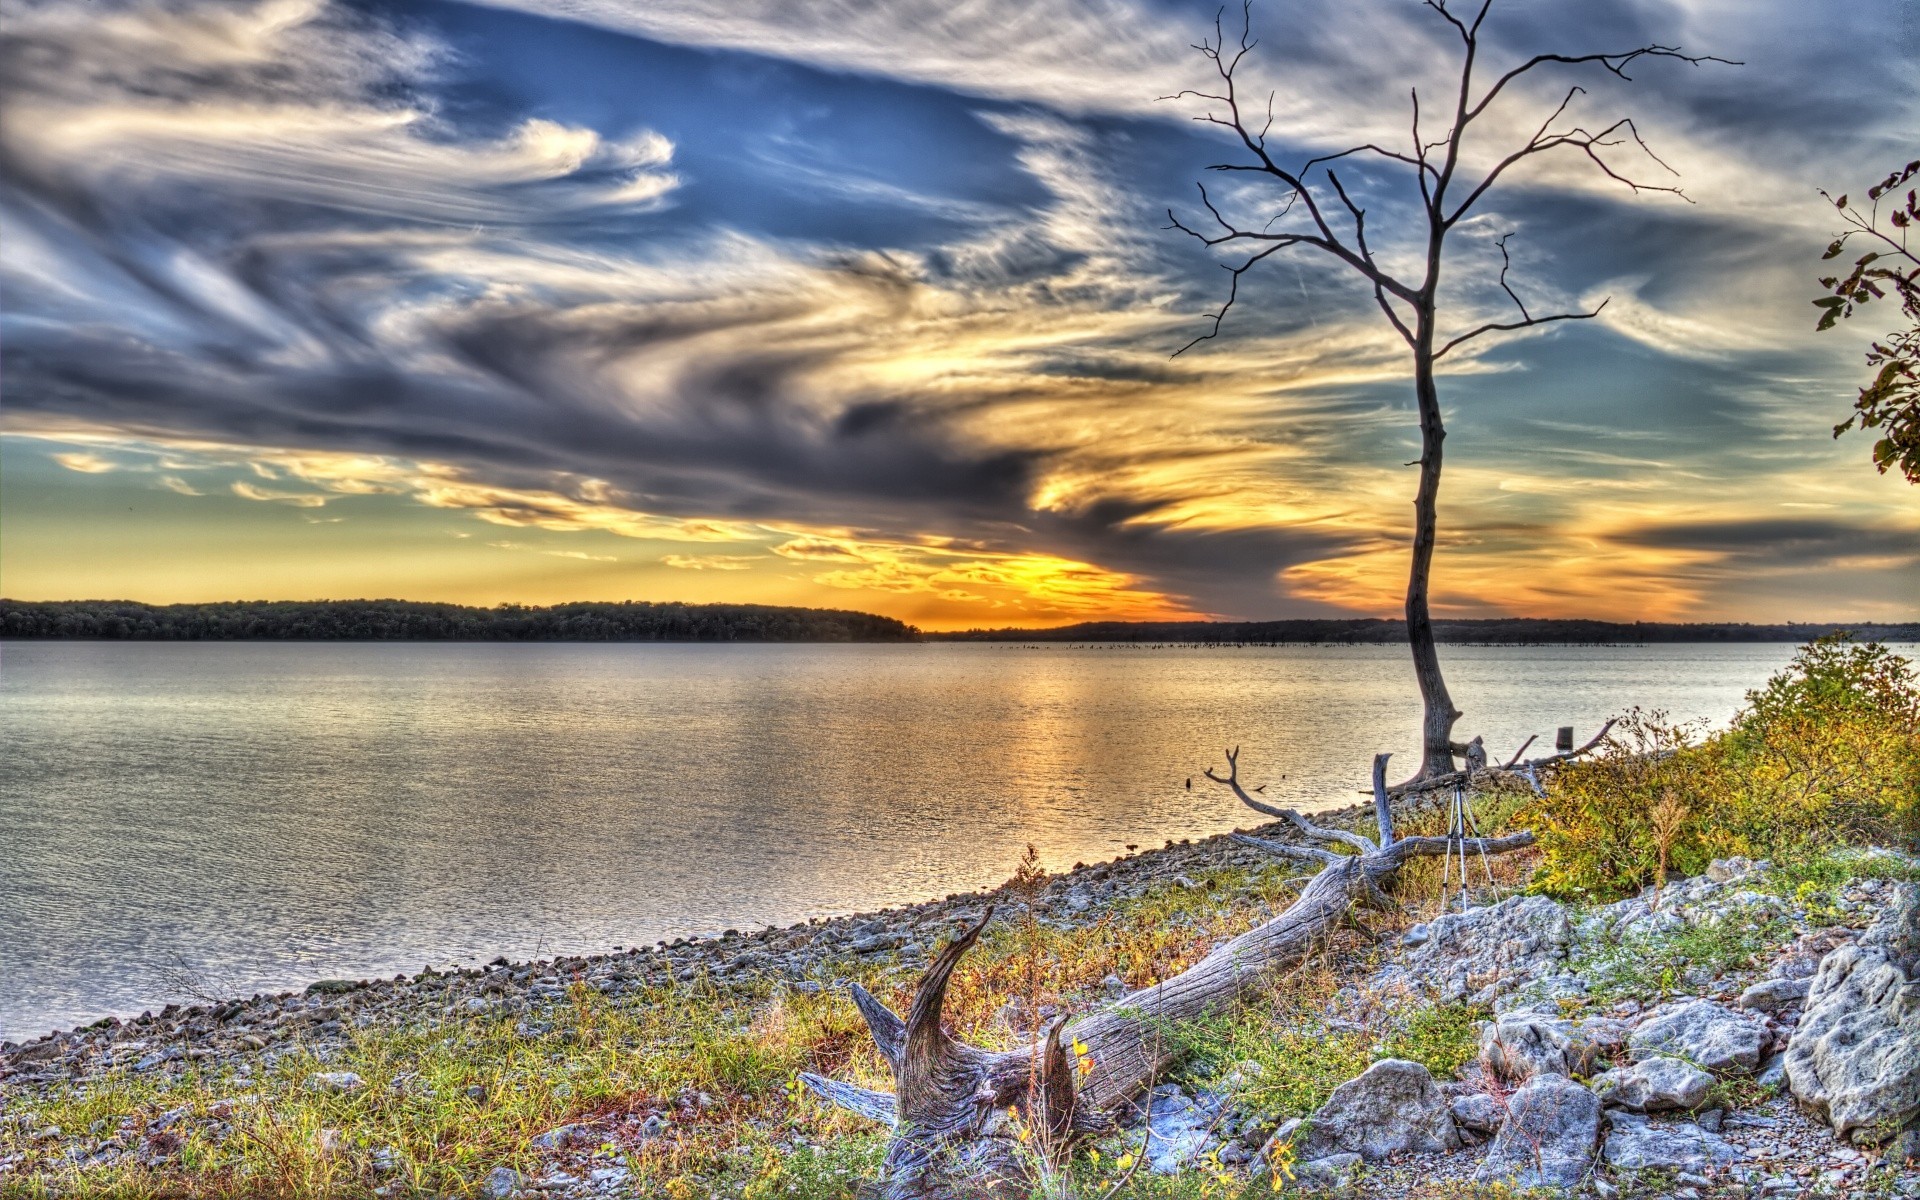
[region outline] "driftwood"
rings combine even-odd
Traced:
[[[817,1095],[835,1105],[893,1125],[894,1133],[885,1161],[882,1194],[890,1200],[1026,1195],[1036,1173],[1076,1134],[1106,1128],[1131,1101],[1177,1063],[1168,1025],[1213,1014],[1307,957],[1360,909],[1390,903],[1383,889],[1410,858],[1476,850],[1495,855],[1533,844],[1528,832],[1497,838],[1395,837],[1384,777],[1387,755],[1374,761],[1377,838],[1317,824],[1295,811],[1258,801],[1238,781],[1237,750],[1228,752],[1228,774],[1206,773],[1250,807],[1285,821],[1305,840],[1299,843],[1235,834],[1243,842],[1319,868],[1289,907],[1268,921],[1216,948],[1184,972],[1120,998],[1071,1022],[1057,1021],[1033,1046],[990,1052],[955,1040],[940,1023],[951,972],[976,941],[993,912],[942,950],[928,970],[904,1020],[856,984],[852,995],[896,1081],[893,1095],[805,1073],[801,1079]]]
[[[1576,748],[1571,747],[1571,729],[1561,726],[1568,748],[1555,753],[1523,761],[1522,756],[1536,738],[1530,736],[1506,763],[1495,768],[1486,758],[1481,739],[1477,737],[1471,743],[1457,748],[1469,763],[1468,768],[1422,778],[1417,778],[1386,788],[1390,797],[1415,795],[1458,785],[1472,786],[1498,780],[1504,776],[1522,776],[1538,791],[1537,773],[1543,768],[1584,756],[1602,745],[1618,718],[1606,720],[1591,740]]]

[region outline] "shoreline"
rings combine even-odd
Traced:
[[[159,1037],[184,1038],[205,1054],[160,1059],[136,1070],[179,1061],[226,1060],[265,1050],[304,1031],[307,1049],[344,1038],[346,1017],[403,1018],[429,990],[439,997],[543,998],[540,980],[579,979],[613,996],[703,978],[723,990],[775,977],[803,990],[818,990],[830,983],[834,961],[897,952],[901,969],[917,969],[949,931],[976,920],[999,887],[885,908],[803,920],[786,926],[664,939],[649,946],[517,961],[501,956],[483,964],[377,978],[316,980],[301,988],[244,997],[205,997],[128,1017],[109,1016],[20,1041],[0,1040],[0,1083],[56,1083],[46,1065],[59,1062],[64,1076],[106,1063],[120,1067],[114,1046]],[[1268,863],[1271,856],[1233,842],[1231,832],[1174,842],[1051,874],[1037,906],[1044,919],[1067,929],[1093,924],[1107,905],[1195,871]],[[1371,807],[1357,804],[1313,814],[1320,819],[1346,823],[1369,816]],[[1284,837],[1287,826],[1277,822],[1234,831]]]

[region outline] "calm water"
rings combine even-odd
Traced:
[[[182,998],[194,981],[241,993],[460,962],[582,952],[880,906],[998,883],[1030,840],[1052,868],[1252,823],[1252,816],[1198,775],[1238,742],[1247,779],[1303,807],[1352,803],[1376,750],[1393,749],[1412,767],[1418,716],[1405,651],[1393,648],[1164,649],[958,645],[846,646],[12,643],[0,648],[0,1034],[13,1039]],[[1641,648],[1445,648],[1464,737],[1480,731],[1496,756],[1565,722],[1587,733],[1632,702],[1723,723],[1793,648],[1766,645]]]

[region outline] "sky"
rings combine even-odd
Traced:
[[[1129,0],[519,0],[451,3],[0,1],[0,593],[18,599],[212,600],[389,597],[482,604],[636,599],[796,604],[877,611],[935,629],[1133,619],[1396,615],[1403,596],[1418,443],[1407,353],[1357,278],[1301,248],[1250,271],[1218,337],[1175,354],[1210,326],[1234,260],[1166,226],[1205,219],[1196,182],[1234,219],[1288,229],[1284,189],[1208,167],[1247,159],[1181,90],[1206,85],[1214,6]],[[1655,620],[1913,619],[1920,614],[1920,490],[1873,471],[1864,437],[1830,438],[1860,382],[1871,323],[1814,335],[1819,255],[1838,225],[1818,189],[1859,191],[1916,151],[1920,8],[1894,0],[1504,0],[1486,21],[1483,72],[1532,56],[1669,44],[1743,65],[1642,61],[1625,81],[1588,66],[1530,74],[1477,125],[1467,162],[1483,166],[1530,134],[1577,84],[1562,125],[1597,128],[1631,115],[1656,160],[1629,143],[1608,152],[1624,173],[1686,193],[1631,191],[1571,154],[1538,157],[1509,175],[1452,234],[1441,301],[1446,329],[1512,318],[1496,241],[1509,233],[1510,283],[1534,313],[1607,304],[1596,319],[1481,340],[1449,358],[1439,384],[1449,430],[1434,584],[1435,613]],[[1413,0],[1270,0],[1256,5],[1242,87],[1271,106],[1270,151],[1289,164],[1367,141],[1404,148],[1417,90],[1430,136],[1460,53],[1451,29]],[[1343,173],[1384,262],[1411,266],[1417,191],[1398,164],[1359,157]]]

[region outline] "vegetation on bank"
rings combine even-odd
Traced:
[[[625,1195],[752,1200],[849,1200],[878,1167],[886,1132],[816,1101],[796,1081],[802,1069],[885,1089],[890,1078],[843,986],[857,980],[898,1012],[911,1001],[916,969],[851,954],[829,965],[834,986],[759,978],[722,987],[701,979],[612,998],[576,980],[563,998],[522,1013],[456,1011],[407,1028],[362,1026],[342,1049],[262,1056],[251,1072],[190,1062],[184,1075],[117,1073],[105,1082],[13,1097],[0,1112],[0,1159],[25,1153],[0,1194],[30,1198],[479,1195],[489,1172],[620,1171]],[[1719,736],[1644,745],[1632,729],[1595,761],[1559,768],[1543,801],[1529,791],[1482,794],[1475,805],[1483,828],[1538,824],[1546,835],[1535,853],[1494,859],[1491,869],[1508,892],[1531,884],[1594,900],[1703,865],[1702,853],[1770,853],[1776,865],[1759,880],[1817,922],[1838,907],[1848,880],[1920,876],[1910,859],[1863,854],[1853,842],[1912,836],[1920,778],[1913,669],[1881,648],[1836,638],[1809,645]],[[1344,932],[1316,958],[1230,1010],[1167,1030],[1184,1054],[1181,1081],[1208,1089],[1233,1084],[1244,1105],[1275,1121],[1313,1112],[1335,1087],[1383,1056],[1419,1060],[1443,1079],[1474,1059],[1483,1010],[1355,986],[1394,942],[1395,927],[1430,918],[1451,899],[1438,862],[1424,859],[1401,873],[1402,914]],[[957,971],[945,1010],[955,1035],[990,1049],[1018,1046],[1054,1011],[1088,1012],[1113,993],[1177,974],[1222,941],[1268,919],[1295,895],[1294,866],[1201,871],[1114,906],[1075,929],[1017,915],[996,925]],[[1698,922],[1601,948],[1576,966],[1591,983],[1588,1005],[1689,993],[1700,973],[1744,969],[1779,941],[1785,930],[1746,918]],[[1124,1135],[1091,1141],[1076,1153],[1057,1194],[1111,1200],[1294,1194],[1208,1163],[1169,1178],[1149,1174]],[[89,1146],[143,1147],[166,1155],[145,1167],[69,1156],[77,1131]],[[1404,833],[1441,833],[1446,815],[1432,810],[1406,815]],[[1002,898],[1015,901],[1041,883],[1029,860]],[[1504,1193],[1438,1183],[1408,1195],[1492,1196]],[[1672,795],[1684,797],[1679,819],[1648,817]],[[362,1086],[335,1091],[325,1077],[352,1071]],[[217,1135],[180,1114],[218,1117]],[[1642,716],[1633,728],[1667,728]]]
[[[1920,835],[1920,692],[1912,664],[1881,645],[1837,635],[1810,642],[1764,688],[1753,692],[1729,728],[1716,733],[1668,722],[1659,712],[1633,711],[1622,721],[1603,752],[1559,770],[1547,795],[1524,807],[1516,820],[1538,836],[1545,858],[1536,886],[1550,894],[1611,900],[1672,874],[1697,875],[1713,857],[1807,858],[1847,844],[1911,845]]]
[[[891,618],[853,611],[751,605],[630,602],[579,602],[546,607],[503,605],[491,608],[396,600],[244,601],[156,606],[127,601],[26,602],[0,599],[0,637],[25,639],[454,641],[681,642],[897,642],[918,640],[917,628]]]

